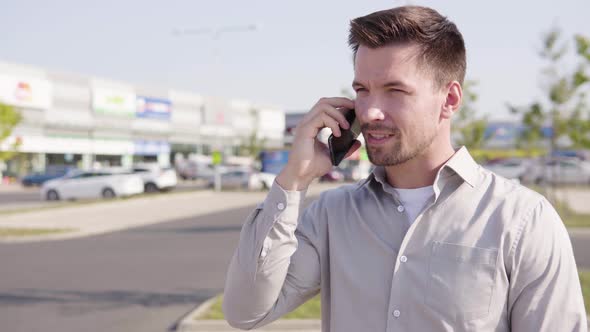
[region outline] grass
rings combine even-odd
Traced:
[[[283,319],[321,319],[320,299],[319,294],[292,312],[281,318]],[[579,273],[586,310],[590,315],[590,270],[581,270]],[[225,319],[222,310],[222,296],[218,296],[216,300],[209,310],[203,316],[195,318],[201,320],[206,320],[210,319],[215,320]]]
[[[55,234],[64,233],[73,231],[73,229],[46,229],[24,228],[0,228],[0,237],[18,237],[35,236]]]
[[[578,213],[571,209],[567,202],[560,201],[553,204],[556,210],[562,219],[567,228],[571,228],[586,227],[590,227],[590,214]],[[543,195],[549,199],[551,196],[547,190],[541,186],[535,185],[530,185],[529,188],[538,192]],[[558,187],[562,190],[569,187],[563,186]]]
[[[282,317],[282,319],[321,319],[320,296],[318,295],[305,303],[299,307],[294,311]],[[222,296],[218,296],[216,300],[208,312],[207,312],[202,316],[196,319],[203,320],[209,320],[207,319],[220,320],[225,318],[222,311]]]
[[[590,214],[584,214],[578,213],[574,211],[566,204],[562,202],[558,202],[560,203],[555,204],[555,208],[562,219],[567,228],[590,227]]]
[[[589,315],[590,313],[590,270],[581,270],[579,274],[583,293],[586,311]]]

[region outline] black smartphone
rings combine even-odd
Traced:
[[[332,134],[329,136],[328,143],[329,150],[332,163],[334,166],[338,166],[353,145],[356,139],[361,132],[359,123],[356,118],[355,111],[356,110],[352,109],[347,112],[345,116],[347,120],[350,125],[350,128],[345,130],[340,127],[341,131],[341,137],[336,137]]]

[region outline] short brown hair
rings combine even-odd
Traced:
[[[355,58],[360,45],[372,48],[376,48],[397,43],[413,43],[419,46],[418,62],[426,71],[433,74],[434,81],[438,88],[441,88],[451,81],[455,80],[462,84],[465,76],[466,66],[466,52],[463,38],[455,24],[431,8],[416,6],[403,6],[396,8],[380,11],[352,20],[350,24],[349,44],[353,50]]]

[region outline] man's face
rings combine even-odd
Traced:
[[[416,56],[418,49],[416,45],[402,44],[371,49],[364,46],[359,47],[355,61],[355,76],[353,87],[357,94],[355,104],[357,117],[361,124],[369,158],[373,164],[384,166],[398,165],[423,154],[431,145],[438,133],[440,121],[441,107],[444,103],[446,96],[441,89],[435,89],[432,76],[417,68]]]

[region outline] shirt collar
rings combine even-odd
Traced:
[[[436,182],[441,179],[445,179],[449,177],[442,174],[448,169],[455,173],[473,188],[477,184],[479,175],[478,170],[479,166],[471,156],[466,147],[463,146],[440,168],[435,181]],[[386,179],[385,168],[382,166],[377,166],[371,174],[360,184],[358,188],[364,187],[365,185],[374,180],[385,186],[385,184],[389,185]]]
[[[442,168],[450,168],[472,187],[475,187],[478,181],[479,177],[479,165],[475,161],[468,151],[466,147],[463,146],[452,156]]]

